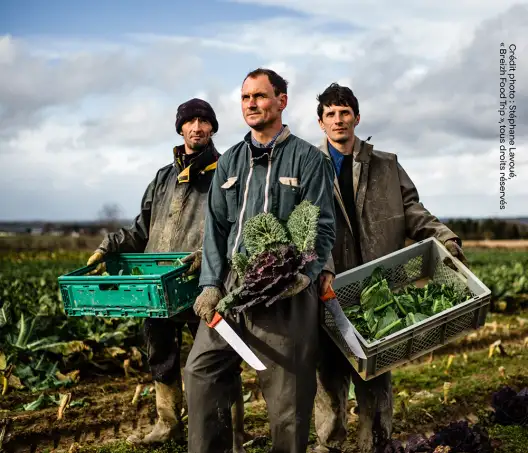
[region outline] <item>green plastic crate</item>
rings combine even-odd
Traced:
[[[97,267],[97,263],[79,269],[59,277],[58,280],[65,311],[68,316],[95,316],[112,318],[121,317],[136,317],[169,318],[191,307],[199,292],[197,275],[186,277],[182,275],[190,266],[189,264],[175,266],[175,261],[188,255],[188,253],[122,253],[105,257],[107,276],[86,274]]]

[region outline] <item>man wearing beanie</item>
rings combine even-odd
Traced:
[[[207,102],[199,99],[192,99],[178,107],[175,124],[177,133],[183,137],[184,144],[173,148],[173,162],[160,169],[144,193],[139,214],[130,226],[108,234],[88,261],[88,265],[100,260],[108,253],[136,253],[193,252],[182,261],[192,263],[186,275],[199,272],[201,265],[201,250],[208,190],[215,172],[219,155],[211,138],[219,130],[215,112]],[[152,431],[143,438],[138,433],[127,438],[130,443],[148,445],[172,440],[185,442],[184,428],[181,420],[183,403],[180,363],[180,352],[182,340],[182,330],[186,323],[194,339],[198,326],[199,319],[191,309],[171,318],[145,318],[144,331],[147,347],[148,362],[155,385],[158,420]],[[101,272],[105,269],[102,263],[95,272]],[[241,382],[239,392],[241,401]]]

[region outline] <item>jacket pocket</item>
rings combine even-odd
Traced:
[[[239,179],[236,177],[229,177],[225,183],[220,187],[223,189],[225,196],[227,208],[227,220],[234,223],[236,221],[238,210],[238,187],[239,185],[237,181]]]
[[[300,186],[297,178],[283,177],[279,177],[279,182],[277,185],[278,202],[277,211],[277,217],[285,222],[295,207],[299,203],[301,187]]]

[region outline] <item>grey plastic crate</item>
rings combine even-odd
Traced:
[[[454,307],[376,341],[367,342],[356,330],[356,334],[368,359],[360,359],[353,354],[337,328],[332,315],[323,307],[323,326],[331,337],[363,379],[368,380],[383,373],[432,351],[484,325],[489,308],[491,291],[465,266],[457,259],[453,258],[442,244],[434,238],[429,238],[390,254],[338,275],[333,283],[333,287],[341,307],[345,308],[359,303],[361,292],[375,268],[381,266],[392,290],[413,283],[419,286],[429,282],[453,284],[460,290],[467,289],[471,292],[472,298]],[[453,270],[444,260],[449,260],[457,270]]]

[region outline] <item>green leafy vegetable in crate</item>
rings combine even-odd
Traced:
[[[219,302],[217,310],[221,313],[231,310],[238,313],[251,306],[263,302],[268,306],[286,295],[293,288],[300,286],[304,282],[300,273],[306,264],[316,259],[315,244],[319,214],[319,208],[305,200],[298,205],[292,212],[285,226],[272,213],[261,213],[250,219],[245,223],[243,232],[244,244],[249,256],[237,252],[233,257],[232,267],[239,277],[241,284]]]
[[[445,284],[431,283],[422,288],[410,285],[397,292],[393,292],[390,288],[387,279],[383,277],[383,267],[377,267],[371,276],[368,284],[361,293],[360,304],[343,309],[345,314],[363,337],[368,341],[378,340],[448,309],[471,298],[471,294],[466,291],[457,290],[454,286]]]
[[[131,269],[130,274],[132,276],[137,276],[144,275],[144,274],[143,270],[138,266],[136,266]],[[184,265],[180,259],[177,259],[173,261],[173,263],[174,267],[178,268]],[[106,271],[105,271],[100,275],[103,276],[112,276],[111,274]],[[126,275],[123,270],[122,268],[118,273],[118,276]],[[95,275],[97,274],[93,274],[91,275]]]
[[[143,274],[142,270],[138,267],[133,267],[131,271],[131,275],[143,275]]]

